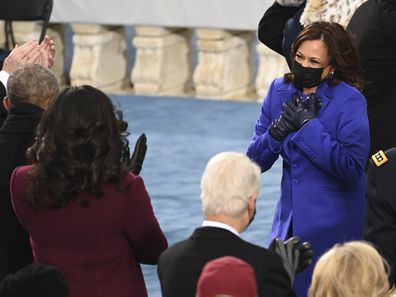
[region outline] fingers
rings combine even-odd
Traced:
[[[301,97],[297,94],[299,93],[294,93],[293,96],[293,100],[295,105],[297,106],[301,105],[302,101]]]
[[[31,52],[27,54],[24,58],[25,63],[22,64],[33,64],[31,63],[41,64],[41,53],[39,48],[32,50]]]
[[[48,68],[50,68],[53,66],[54,62],[55,55],[56,51],[55,43],[47,34],[44,38],[44,40],[40,43],[40,47],[47,52],[47,59],[46,63]]]
[[[294,114],[294,113],[297,109],[297,107],[295,105],[291,104],[284,103],[283,105],[283,109],[290,115]]]

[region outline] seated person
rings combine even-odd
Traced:
[[[69,297],[69,289],[64,277],[59,270],[54,267],[38,264],[32,264],[12,274],[8,275],[0,284],[0,296],[3,297]]]
[[[243,297],[257,297],[257,287],[255,273],[251,265],[240,259],[230,256],[224,256],[208,262],[204,267],[198,281],[196,297],[218,297],[222,296]]]
[[[374,247],[367,243],[358,241],[354,241],[341,244],[337,244],[327,252],[321,256],[314,269],[311,285],[309,289],[309,297],[371,297],[385,297],[389,296],[385,261],[379,254]]]
[[[158,265],[158,272],[163,297],[178,297],[195,296],[198,280],[204,266],[208,261],[224,256],[233,256],[243,260],[252,266],[256,274],[256,280],[258,288],[258,296],[279,297],[295,296],[294,292],[291,287],[290,279],[283,265],[279,255],[262,247],[254,245],[240,238],[240,234],[248,227],[254,217],[260,185],[261,169],[244,154],[233,152],[224,152],[214,156],[208,163],[201,179],[201,198],[204,215],[204,221],[201,227],[197,228],[189,238],[175,244],[166,250],[160,257]]]

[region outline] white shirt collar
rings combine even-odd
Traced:
[[[226,224],[220,222],[208,220],[204,220],[202,224],[203,227],[214,227],[221,228],[227,230],[231,232],[239,237],[240,237],[240,234],[232,227]]]
[[[2,70],[0,72],[0,80],[4,86],[6,89],[7,87],[7,83],[9,76],[9,75],[6,71]],[[2,97],[1,100],[3,99]]]

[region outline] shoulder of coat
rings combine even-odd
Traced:
[[[371,156],[371,158],[377,167],[379,167],[386,163],[388,160],[388,158],[385,153],[381,150]]]

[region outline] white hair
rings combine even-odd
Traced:
[[[259,193],[260,185],[260,179],[261,171],[259,166],[251,160],[245,154],[234,152],[222,152],[211,158],[207,164],[201,180],[201,198],[204,215],[215,215],[222,214],[235,217],[239,215],[246,210],[248,201],[252,194]]]

